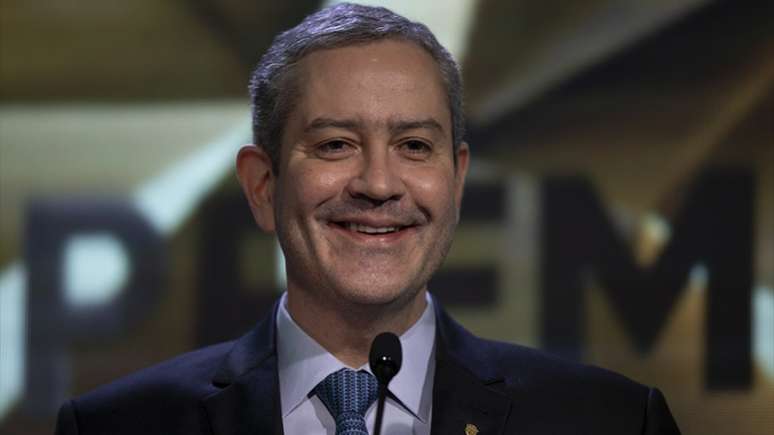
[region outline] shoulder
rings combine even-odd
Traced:
[[[659,391],[606,369],[566,360],[542,351],[518,345],[479,338],[470,333],[441,311],[439,324],[440,354],[437,360],[446,372],[456,376],[445,376],[440,382],[453,384],[460,378],[468,376],[512,405],[508,425],[509,430],[525,433],[644,433],[648,430],[659,429],[655,433],[671,434],[679,432],[663,397]]]
[[[161,427],[184,427],[194,434],[205,423],[201,421],[200,401],[218,389],[211,383],[224,359],[234,345],[233,341],[211,346],[184,354],[119,379],[73,399],[64,405],[60,413],[60,426],[67,420],[78,427],[77,433],[128,433],[141,431],[158,434]],[[63,429],[62,433],[74,433]]]
[[[627,398],[647,399],[650,388],[615,372],[598,367],[567,360],[539,350],[519,345],[476,338],[482,357],[482,362],[490,367],[491,372],[500,376],[509,389],[525,389],[550,392],[560,389],[565,395],[573,391],[580,392],[584,391],[596,396],[607,395],[620,399]]]
[[[502,380],[509,389],[534,389],[548,392],[556,388],[580,390],[592,388],[597,391],[608,391],[612,394],[643,396],[648,394],[648,388],[621,375],[601,368],[566,360],[542,351],[524,346],[481,338],[474,335],[451,318],[443,310],[439,310],[437,317],[439,321],[439,336],[442,353],[464,367],[478,378],[486,382],[496,379]]]
[[[234,398],[245,392],[236,384],[248,373],[268,373],[272,375],[275,351],[274,344],[274,315],[268,315],[246,334],[236,340],[214,345],[185,354],[127,376],[66,402],[61,408],[57,424],[57,435],[77,434],[81,435],[96,434],[181,434],[192,435],[211,432],[210,427],[211,420],[206,411],[206,402],[214,397]],[[230,391],[230,395],[217,394]],[[239,413],[237,408],[230,410]],[[259,367],[267,370],[259,371]]]
[[[638,434],[642,433],[679,434],[679,430],[661,392],[657,389],[641,384],[622,375],[599,367],[568,361],[537,350],[521,346],[478,339],[481,346],[485,347],[493,372],[501,375],[500,382],[491,384],[492,388],[511,398],[514,407],[510,422],[526,433],[603,433]]]
[[[148,395],[155,397],[197,397],[206,393],[219,366],[235,342],[230,341],[200,349],[181,355],[134,373],[102,386],[78,398],[77,401],[85,403],[125,397],[133,398]]]

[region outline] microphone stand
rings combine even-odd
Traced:
[[[401,367],[402,361],[402,351],[400,342],[398,338],[395,334],[389,332],[385,332],[376,336],[373,340],[369,355],[369,364],[372,371],[378,381],[378,396],[377,411],[374,428],[374,435],[380,435],[386,398],[388,389],[388,385],[392,378],[397,374]]]
[[[380,435],[383,417],[384,408],[386,397],[387,386],[380,382],[378,389],[379,393],[378,394],[377,411],[374,428],[374,435]]]

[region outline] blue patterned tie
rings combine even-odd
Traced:
[[[315,387],[315,392],[334,418],[336,423],[336,435],[368,435],[364,417],[366,411],[376,399],[378,394],[378,383],[374,376],[365,371],[356,371],[344,368],[329,375]]]

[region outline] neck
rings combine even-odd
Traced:
[[[289,313],[302,330],[340,361],[353,368],[359,367],[367,363],[371,344],[375,336],[383,332],[391,332],[399,336],[411,327],[420,318],[426,307],[425,289],[420,290],[407,301],[397,301],[393,303],[381,305],[352,303],[344,304],[339,300],[328,297],[320,297],[302,290],[294,289],[289,285],[287,299]],[[336,300],[336,304],[324,303],[327,301]]]

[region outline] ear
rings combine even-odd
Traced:
[[[463,194],[465,182],[469,164],[470,156],[469,145],[465,142],[461,142],[456,151],[455,185],[455,200],[457,208],[457,219],[459,222],[459,216]]]
[[[275,177],[273,173],[271,159],[262,147],[254,145],[245,145],[240,150],[237,156],[237,175],[256,222],[263,231],[274,232],[275,228],[274,211],[274,195]]]

